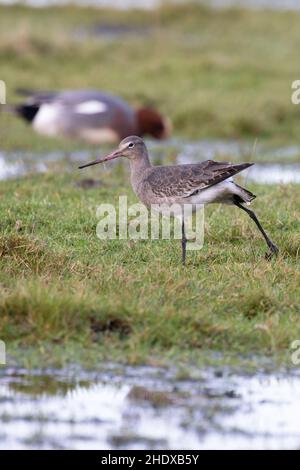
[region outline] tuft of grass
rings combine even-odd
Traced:
[[[16,341],[19,346],[29,346],[39,342],[50,341],[56,344],[63,344],[69,341],[76,340],[80,344],[86,344],[100,341],[114,335],[121,338],[129,334],[131,326],[127,318],[127,314],[124,308],[101,306],[96,292],[85,288],[82,283],[72,283],[68,282],[63,285],[54,281],[50,282],[40,278],[32,278],[28,281],[22,280],[16,289],[3,288],[0,304],[0,308],[2,316],[2,336],[9,341]]]
[[[9,235],[0,236],[0,258],[4,263],[10,274],[23,272],[25,275],[26,273],[33,274],[44,274],[56,272],[58,276],[63,274],[66,270],[71,268],[68,258],[65,253],[61,254],[55,253],[48,249],[45,242],[37,239],[31,236],[26,236],[13,233]]]

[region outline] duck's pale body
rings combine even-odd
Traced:
[[[70,90],[58,92],[34,92],[27,90],[21,90],[28,97],[21,105],[11,106],[7,108],[31,124],[34,130],[39,134],[51,137],[61,137],[81,140],[91,144],[115,143],[133,133],[140,135],[150,135],[155,138],[162,139],[168,136],[171,128],[168,119],[152,108],[145,107],[134,109],[129,104],[119,97],[97,90]]]

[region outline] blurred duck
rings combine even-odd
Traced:
[[[19,93],[27,97],[24,103],[9,108],[9,110],[20,116],[26,121],[30,123],[35,131],[43,135],[54,137],[63,137],[71,139],[79,139],[91,144],[113,143],[133,134],[140,136],[148,135],[157,139],[162,139],[169,136],[171,129],[170,121],[153,108],[142,107],[135,110],[120,98],[100,91],[92,90],[73,90],[58,92],[35,92],[27,90],[18,90]]]

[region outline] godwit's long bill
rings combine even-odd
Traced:
[[[217,162],[210,160],[195,164],[190,164],[166,166],[152,166],[149,160],[148,152],[145,144],[141,138],[136,136],[130,136],[121,141],[117,150],[106,156],[79,167],[80,169],[108,161],[120,157],[126,157],[130,161],[132,189],[145,206],[149,207],[153,204],[157,205],[176,204],[183,208],[185,204],[201,205],[213,203],[224,203],[234,205],[246,212],[253,220],[264,238],[269,249],[267,257],[278,254],[278,250],[265,231],[254,212],[243,205],[251,202],[256,196],[251,192],[235,183],[231,178],[236,174],[254,164],[244,163],[234,164],[226,162]],[[186,253],[186,240],[184,221],[182,217],[182,260],[185,265]]]

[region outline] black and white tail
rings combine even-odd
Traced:
[[[21,117],[26,121],[30,123],[34,120],[34,119],[39,110],[39,106],[37,105],[32,104],[28,104],[24,103],[26,104],[14,105],[10,105],[6,104],[1,106],[1,111],[2,111],[14,114]]]
[[[256,194],[255,196],[253,193],[234,182],[234,184],[237,190],[235,194],[236,197],[240,203],[247,203],[249,204],[252,200],[256,198]]]

